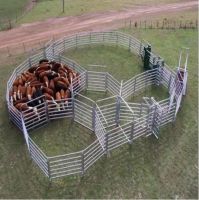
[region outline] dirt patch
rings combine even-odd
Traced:
[[[26,44],[31,43],[31,45],[36,43],[50,39],[54,36],[59,37],[76,33],[83,31],[93,31],[108,30],[118,28],[124,25],[124,19],[137,19],[148,18],[151,16],[165,13],[178,12],[184,10],[192,9],[197,7],[199,1],[190,1],[186,2],[182,1],[184,2],[162,5],[158,5],[149,7],[144,6],[140,6],[131,8],[120,11],[114,11],[92,14],[86,14],[81,16],[71,17],[56,18],[50,19],[43,21],[28,24],[24,24],[18,27],[11,30],[5,31],[0,32],[0,50],[8,47],[11,48],[20,45],[22,43]]]

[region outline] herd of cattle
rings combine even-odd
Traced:
[[[20,112],[25,111],[31,109],[40,104],[44,101],[44,99],[54,102],[56,105],[58,101],[64,100],[67,104],[67,99],[71,98],[71,85],[74,79],[79,79],[79,74],[72,69],[68,66],[54,61],[50,61],[46,59],[39,60],[39,64],[31,67],[25,72],[15,79],[12,89],[10,91],[10,101]],[[43,99],[38,97],[44,97]]]

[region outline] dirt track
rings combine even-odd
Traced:
[[[83,31],[89,31],[96,30],[94,31],[104,30],[108,30],[120,27],[122,23],[121,22],[122,20],[131,18],[131,19],[145,18],[155,15],[160,14],[174,12],[196,8],[198,4],[198,1],[191,1],[187,2],[183,2],[172,4],[160,5],[149,7],[143,6],[139,6],[117,12],[115,11],[111,11],[102,13],[90,14],[74,17],[55,18],[35,23],[25,24],[11,30],[7,31],[0,32],[0,49],[15,46],[22,43],[29,43],[36,42],[49,39],[54,35],[59,36],[67,35],[78,32]]]

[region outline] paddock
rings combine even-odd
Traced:
[[[169,123],[174,123],[181,104],[182,98],[186,90],[187,73],[185,70],[185,77],[183,81],[179,79],[178,72],[172,71],[169,67],[159,55],[149,52],[150,56],[149,65],[151,69],[137,75],[126,81],[119,81],[107,72],[103,72],[89,71],[74,61],[63,56],[62,53],[70,49],[91,45],[101,44],[119,46],[124,48],[144,59],[146,44],[129,35],[118,32],[92,32],[88,33],[82,33],[61,39],[52,43],[47,44],[43,52],[30,57],[15,69],[7,83],[7,90],[6,97],[10,120],[20,129],[23,134],[31,157],[34,161],[47,177],[51,179],[76,174],[82,175],[98,160],[103,156],[108,154],[114,149],[119,147],[124,144],[132,144],[137,138],[154,135],[157,139],[161,128]],[[38,115],[30,115],[27,111],[20,112],[13,106],[9,99],[9,91],[16,77],[36,63],[45,58],[69,65],[73,69],[80,74],[80,85],[76,84],[78,80],[74,79],[71,87],[72,94],[67,105],[64,106],[62,110],[58,111],[51,101],[46,100],[37,106]],[[95,141],[79,151],[65,154],[50,156],[39,147],[31,138],[30,131],[48,124],[53,120],[58,120],[62,118],[64,119],[68,118],[88,129],[96,137]],[[129,99],[139,93],[143,90],[153,85],[157,87],[164,87],[168,92],[168,98],[157,102],[153,97],[143,97],[142,102],[138,103],[129,102]],[[106,98],[94,101],[83,94],[84,91],[106,92],[111,96]]]

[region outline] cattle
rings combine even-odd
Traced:
[[[33,111],[32,107],[33,108],[41,104],[46,100],[51,102],[56,105],[58,110],[60,110],[62,106],[63,110],[68,104],[68,100],[71,96],[70,88],[72,83],[75,78],[80,75],[68,66],[54,61],[50,61],[46,59],[41,59],[37,65],[34,65],[20,75],[14,80],[12,89],[11,89],[9,94],[10,102],[21,112],[28,110]]]

